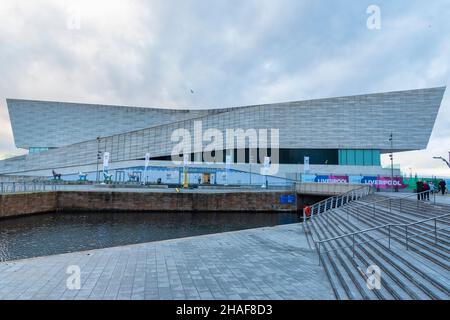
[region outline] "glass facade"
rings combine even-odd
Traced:
[[[310,157],[310,165],[339,165],[362,166],[380,166],[380,150],[363,149],[346,149],[342,150],[334,149],[279,149],[279,164],[304,164],[304,157]],[[269,149],[265,152],[259,153],[259,149],[252,149],[255,156],[254,158],[254,162],[258,161],[260,163],[264,163],[264,156],[272,156],[272,150]],[[238,150],[234,149],[233,154],[234,156],[233,163],[249,163],[249,158],[250,149],[240,150],[245,156],[245,162],[238,161]],[[155,157],[151,160],[169,161],[172,160],[170,156],[166,156],[162,157]],[[221,160],[217,159],[217,162],[225,162],[225,158],[226,154],[229,154],[229,151],[223,151]],[[191,154],[191,162],[195,159],[200,159],[200,155]],[[212,155],[214,158],[214,151]]]
[[[47,151],[51,149],[52,149],[54,148],[42,147],[30,147],[29,150],[29,154],[36,154]]]
[[[339,151],[339,165],[345,165],[368,166],[381,166],[380,155],[380,150],[362,149],[343,149]]]
[[[279,149],[279,164],[304,164],[304,157],[308,156],[310,159],[310,164],[315,165],[337,165],[339,161],[337,149]],[[233,163],[249,163],[250,153],[250,149],[241,150],[234,149],[233,154],[234,156]],[[261,150],[261,155],[259,149],[252,149],[252,152],[255,156],[253,162],[264,163],[264,156],[272,156],[272,151],[270,148],[266,150]],[[238,151],[243,152],[246,161],[238,161]],[[163,157],[155,157],[151,160],[171,160],[171,156],[165,156]],[[230,153],[227,150],[222,153],[222,159],[216,161],[225,163],[225,155]],[[191,154],[191,162],[195,159],[199,159],[199,157],[195,157],[194,154]],[[212,156],[214,157],[214,152],[212,152]]]

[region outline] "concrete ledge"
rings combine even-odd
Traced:
[[[162,184],[141,185],[131,184],[97,184],[93,187],[104,189],[119,189],[123,188],[130,189],[168,189],[169,187],[168,185]]]
[[[356,184],[338,183],[332,184],[334,183],[296,183],[296,191],[301,194],[308,195],[316,195],[333,196],[342,194],[350,191],[355,190],[366,185],[361,184]]]

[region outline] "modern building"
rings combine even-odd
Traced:
[[[152,166],[180,167],[171,160],[178,141],[173,138],[174,132],[185,129],[192,134],[191,166],[200,167],[223,167],[227,155],[231,155],[231,167],[249,172],[249,160],[263,162],[262,149],[252,143],[249,135],[242,144],[229,148],[224,141],[222,153],[215,151],[219,155],[206,165],[202,152],[209,143],[204,134],[210,129],[216,129],[228,138],[227,129],[255,130],[259,134],[268,129],[267,146],[267,155],[277,159],[280,165],[277,176],[296,179],[302,174],[359,175],[390,175],[390,170],[381,168],[380,155],[387,153],[426,149],[446,87],[433,88],[293,102],[204,110],[178,110],[155,108],[146,108],[7,99],[7,103],[16,146],[29,151],[28,155],[0,161],[0,174],[50,176],[53,170],[69,175],[84,172],[96,172],[98,165],[98,154],[110,153],[109,170],[143,167],[145,155],[149,152]],[[276,131],[279,135],[278,144],[273,144],[276,137],[270,135]],[[305,158],[310,164],[304,167]],[[200,140],[197,134],[200,126]],[[392,133],[393,141],[388,140]]]

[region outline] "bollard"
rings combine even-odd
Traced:
[[[318,246],[318,251],[319,261],[319,265],[321,265],[321,244],[319,241]]]
[[[388,246],[390,250],[391,247],[391,225],[388,225]]]
[[[353,253],[353,259],[355,256],[355,234],[352,235],[353,243],[353,251],[352,249]]]
[[[435,221],[435,243],[436,245],[438,241],[437,234],[437,219],[433,220]]]

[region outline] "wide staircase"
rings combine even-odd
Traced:
[[[394,197],[365,191],[362,195],[357,196],[346,194],[325,200],[311,207],[309,218],[305,216],[304,229],[309,238],[314,244],[318,253],[318,259],[325,269],[337,299],[412,299],[416,300],[429,299],[450,299],[450,206],[436,204],[431,201],[417,200],[416,196]],[[376,285],[377,278],[381,286]]]

